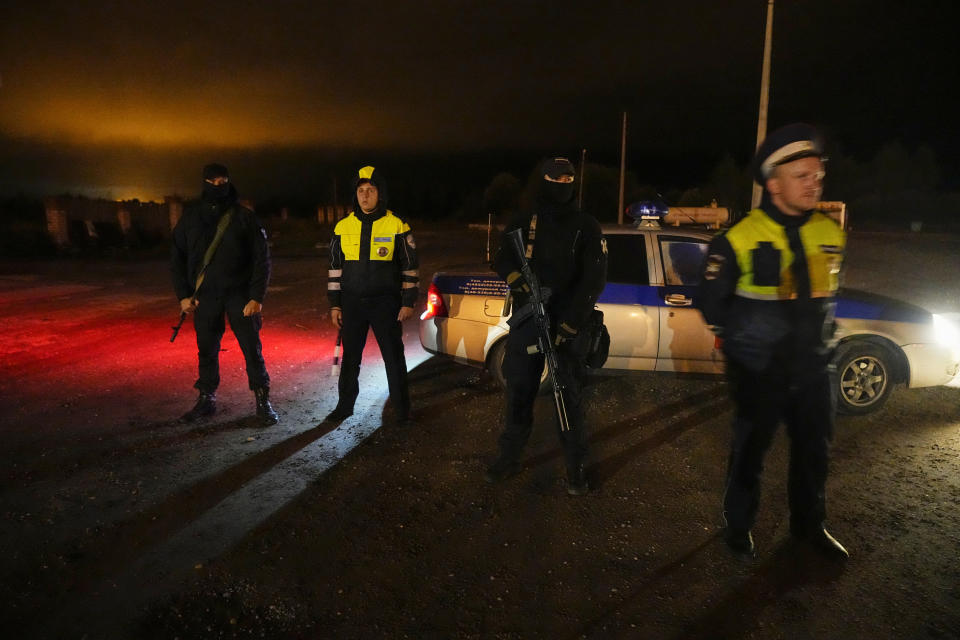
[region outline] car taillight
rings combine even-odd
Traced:
[[[435,317],[447,317],[447,310],[444,303],[439,289],[435,283],[431,282],[427,292],[426,309],[420,317],[421,321]]]

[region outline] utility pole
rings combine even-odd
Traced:
[[[491,261],[490,246],[491,242],[492,226],[493,212],[488,213],[488,217],[487,234],[486,245],[485,260],[488,265]]]
[[[583,194],[585,174],[586,150],[584,147],[581,151],[580,170],[579,186],[578,191],[578,209],[582,211],[583,201]]]
[[[770,78],[774,0],[768,0],[764,51],[758,121],[756,147],[757,149],[767,134],[767,118],[769,99],[769,86]],[[759,207],[762,193],[762,186],[754,181],[751,204],[751,209]]]
[[[623,224],[624,208],[625,169],[626,142],[627,124],[627,113],[625,110],[622,114],[621,149],[619,186],[618,209],[618,213],[617,220],[618,224]]]

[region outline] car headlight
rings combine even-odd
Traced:
[[[960,328],[952,321],[938,314],[932,314],[934,334],[936,340],[939,344],[954,348],[960,348]]]

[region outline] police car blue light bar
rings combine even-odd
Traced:
[[[663,202],[655,200],[648,200],[646,201],[640,201],[632,204],[628,207],[626,212],[628,216],[637,221],[644,220],[663,220],[667,214],[669,209]]]

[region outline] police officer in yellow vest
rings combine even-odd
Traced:
[[[729,387],[736,406],[724,504],[725,540],[734,553],[753,556],[754,544],[751,532],[759,503],[763,459],[781,419],[785,424],[791,442],[788,484],[791,535],[832,559],[846,559],[847,551],[824,529],[825,511],[824,489],[828,471],[828,449],[834,425],[834,371],[832,365],[835,297],[845,248],[845,234],[834,221],[814,208],[821,197],[824,168],[820,135],[810,124],[792,124],[771,133],[759,147],[754,162],[754,177],[764,188],[761,205],[711,243],[696,304],[723,341]]]
[[[410,404],[401,323],[412,316],[418,295],[418,260],[415,242],[409,225],[387,208],[387,187],[379,172],[372,165],[360,169],[354,183],[355,195],[353,211],[336,225],[330,245],[330,266],[328,274],[328,295],[332,323],[341,330],[343,349],[339,382],[339,400],[337,406],[327,417],[328,421],[341,421],[352,415],[359,390],[358,379],[362,354],[368,332],[372,328],[384,361],[394,418],[399,425],[410,422]]]

